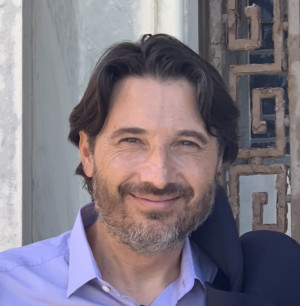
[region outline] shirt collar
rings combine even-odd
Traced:
[[[214,278],[217,272],[217,266],[210,260],[206,254],[187,238],[186,239],[183,247],[182,254],[181,267],[181,271],[176,283],[177,301],[181,298],[195,286],[195,280],[199,280],[199,281],[204,287],[206,282],[211,282]]]
[[[100,273],[94,258],[85,233],[85,228],[93,223],[97,218],[97,214],[94,208],[94,204],[90,203],[81,208],[81,209],[77,216],[70,238],[70,245],[69,268],[69,276],[67,292],[67,298],[71,295],[78,289],[85,284],[91,280],[96,278],[100,278]]]
[[[199,280],[203,286],[204,286],[206,282],[212,282],[215,277],[217,273],[218,269],[217,265],[195,244],[192,241],[190,244],[190,248],[195,274],[195,278]]]

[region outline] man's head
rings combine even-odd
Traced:
[[[79,147],[82,161],[76,172],[84,176],[88,189],[95,201],[100,220],[110,234],[136,252],[145,253],[153,253],[162,252],[173,248],[206,219],[210,212],[214,198],[215,182],[216,173],[222,161],[232,161],[237,155],[237,122],[238,112],[227,92],[219,75],[213,68],[190,49],[175,39],[165,35],[146,36],[138,43],[121,43],[110,48],[100,60],[95,69],[81,102],[73,111],[70,117],[71,130],[69,137],[72,142]]]
[[[208,63],[184,44],[172,37],[165,35],[160,34],[152,36],[146,34],[139,43],[125,42],[114,45],[105,52],[97,64],[90,79],[88,86],[81,101],[74,109],[70,117],[70,128],[69,139],[74,145],[79,146],[79,131],[84,130],[88,136],[92,149],[96,138],[101,130],[107,117],[112,95],[115,87],[121,80],[131,76],[138,76],[142,77],[149,76],[159,80],[184,78],[195,88],[198,109],[209,133],[217,136],[220,153],[223,157],[223,162],[233,161],[236,157],[238,149],[237,121],[238,115],[238,110],[230,97],[224,84],[218,72]],[[75,172],[84,177],[87,189],[92,196],[92,179],[86,176],[80,163]]]

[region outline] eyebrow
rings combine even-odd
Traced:
[[[112,138],[116,138],[121,136],[125,134],[129,134],[138,135],[145,134],[146,132],[146,130],[141,128],[133,127],[129,127],[127,128],[121,128],[113,132],[111,136]]]
[[[192,137],[197,139],[200,142],[205,145],[206,144],[209,142],[209,138],[208,135],[204,134],[205,133],[198,132],[194,130],[183,130],[179,132],[178,131],[177,136],[179,136]]]

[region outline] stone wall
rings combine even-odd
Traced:
[[[101,53],[111,44],[121,40],[138,40],[142,34],[163,32],[171,34],[188,44],[197,52],[198,46],[198,0],[192,0],[135,0],[121,1],[91,0],[87,1],[77,0],[32,0],[20,1],[0,0],[0,92],[1,96],[0,113],[0,180],[0,249],[5,249],[56,235],[71,228],[79,207],[90,199],[82,189],[81,180],[73,174],[80,159],[77,150],[67,142],[68,128],[68,117],[72,109],[80,100],[92,70]]]
[[[22,0],[16,0],[12,1],[6,0],[0,0],[0,183],[0,250],[13,247],[21,244],[22,238],[22,137]]]

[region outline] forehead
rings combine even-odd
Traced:
[[[204,127],[203,121],[199,112],[196,102],[195,88],[185,79],[171,79],[163,80],[146,77],[131,77],[123,80],[115,87],[112,97],[109,113],[107,119],[107,124],[111,123],[115,125],[148,125],[152,127],[166,128],[170,128],[175,126],[187,128],[187,126],[191,127]]]
[[[111,105],[113,105],[120,95],[128,94],[132,94],[137,93],[138,94],[142,92],[148,93],[148,90],[152,91],[152,94],[155,95],[155,93],[161,89],[167,89],[171,87],[173,91],[175,88],[177,91],[184,92],[185,90],[185,94],[193,96],[193,100],[195,100],[195,96],[196,90],[192,84],[187,80],[183,78],[178,78],[174,79],[170,78],[163,79],[159,77],[157,78],[150,76],[130,76],[118,82],[115,86],[112,93],[111,101]]]

